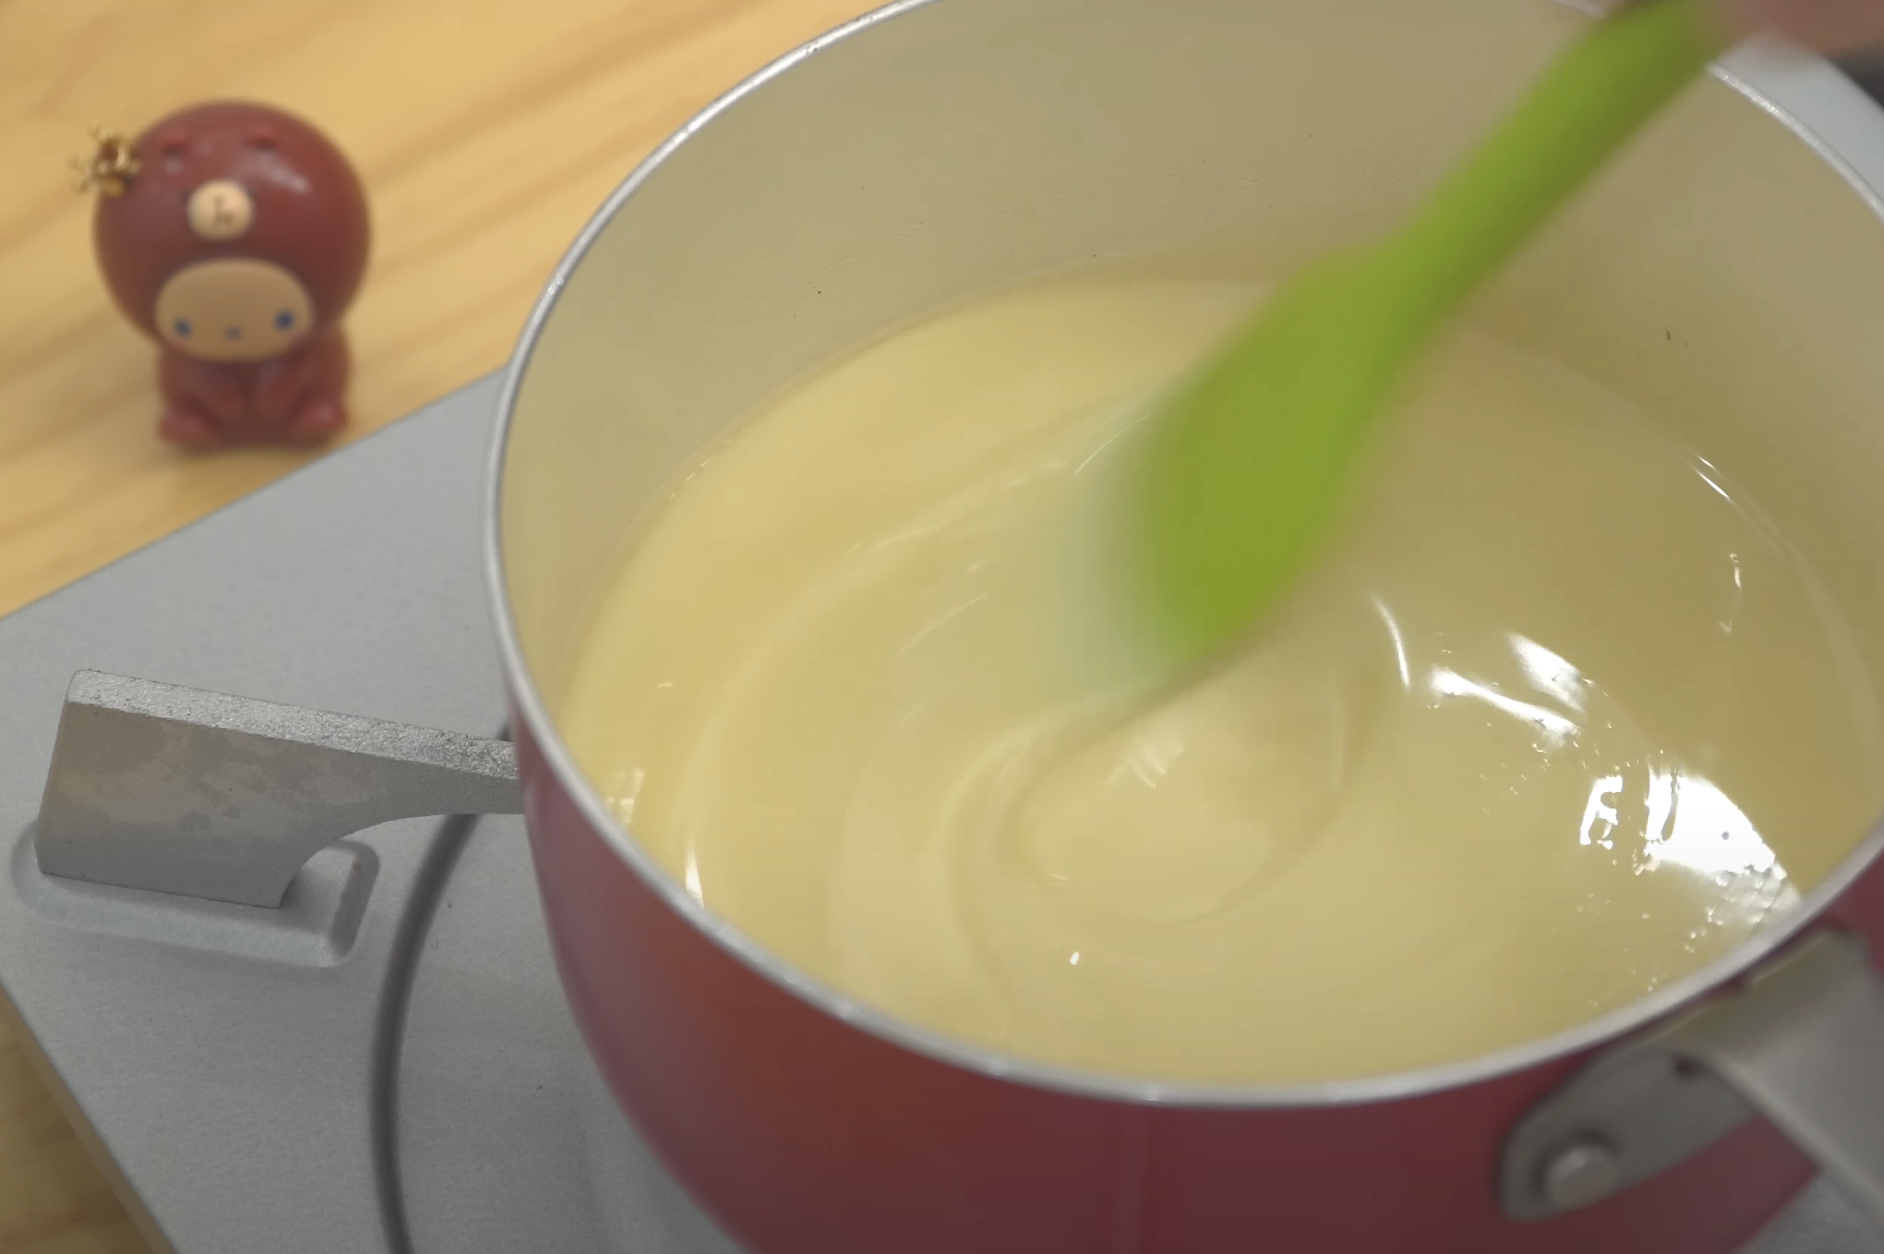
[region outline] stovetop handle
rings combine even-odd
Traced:
[[[80,671],[68,687],[33,840],[39,866],[46,875],[270,908],[279,907],[296,872],[319,850],[359,830],[394,819],[432,815],[521,813],[521,795],[514,747],[505,741],[278,704],[95,671]]]

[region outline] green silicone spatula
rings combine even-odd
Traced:
[[[1277,290],[1248,326],[1186,382],[1154,417],[1128,487],[1132,536],[1145,606],[1157,635],[1186,662],[1202,660],[1244,632],[1288,585],[1329,527],[1361,439],[1408,363],[1464,299],[1609,157],[1702,71],[1723,46],[1696,0],[1646,0],[1604,18],[1559,56],[1528,95],[1395,233],[1363,251],[1325,259]]]

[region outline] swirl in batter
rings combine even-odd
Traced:
[[[1717,472],[1623,401],[1570,372],[1467,333],[1444,346],[1382,438],[1347,526],[1302,586],[1240,653],[1193,684],[1148,689],[1135,675],[1093,571],[1109,480],[1150,397],[1229,329],[1257,294],[1234,284],[1118,279],[1043,286],[970,305],[866,347],[760,413],[685,480],[635,540],[592,620],[560,717],[579,760],[620,816],[700,899],[790,961],[867,1003],[957,1037],[1087,1071],[1171,1081],[1294,1082],[1397,1072],[1532,1040],[1623,1004],[1715,957],[1785,910],[1842,857],[1884,802],[1876,689],[1806,565]]]

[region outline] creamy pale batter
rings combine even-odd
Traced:
[[[1793,904],[1845,854],[1884,802],[1876,689],[1807,568],[1720,474],[1619,399],[1574,374],[1467,333],[1446,344],[1383,432],[1349,522],[1301,587],[1236,657],[1198,683],[1149,695],[1128,666],[1092,560],[1115,470],[1148,397],[1208,349],[1257,298],[1236,284],[1118,279],[1043,286],[965,307],[863,349],[761,413],[684,481],[640,535],[597,608],[560,714],[575,755],[618,813],[698,898],[787,959],[867,1003],[963,1039],[1089,1071],[1173,1081],[1282,1082],[1390,1073],[1527,1042],[1624,1003],[1720,954]]]

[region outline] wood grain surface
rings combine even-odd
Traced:
[[[300,112],[330,134],[358,165],[371,199],[376,240],[365,289],[346,322],[356,355],[351,440],[501,365],[541,284],[580,225],[637,159],[716,94],[773,57],[872,6],[856,0],[0,0],[0,613],[8,612],[278,477],[319,454],[261,451],[185,456],[155,439],[154,349],[111,308],[89,253],[89,202],[72,190],[66,160],[85,151],[93,123],[135,132],[169,111],[203,99],[241,97]],[[10,1254],[115,1254],[146,1249],[38,1081],[18,1042],[0,1026],[0,1250]]]

